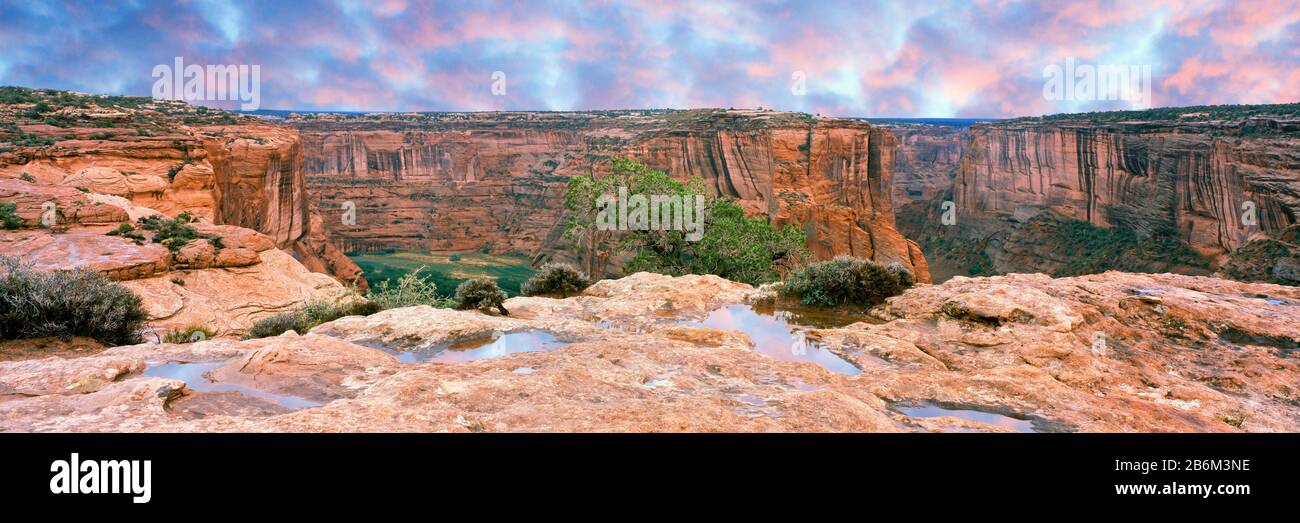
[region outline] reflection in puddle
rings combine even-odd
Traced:
[[[793,386],[799,390],[808,392],[820,390],[820,387],[818,387],[808,384],[797,378],[791,378],[788,384]]]
[[[848,375],[858,375],[862,370],[822,346],[807,339],[804,332],[793,329],[779,310],[775,314],[758,312],[749,305],[735,304],[712,311],[703,322],[684,322],[688,324],[720,330],[743,332],[753,340],[756,351],[766,356],[787,361],[806,361],[815,363],[831,371]]]
[[[1003,415],[975,410],[953,409],[938,406],[931,403],[925,403],[920,406],[910,407],[896,407],[894,408],[908,417],[925,418],[942,417],[949,416],[998,427],[1011,429],[1021,433],[1037,432],[1031,421],[1018,419]]]
[[[378,347],[393,355],[400,361],[406,363],[420,363],[424,362],[443,363],[455,363],[502,356],[513,353],[544,351],[559,348],[571,344],[560,340],[554,334],[541,330],[528,330],[472,339],[451,344],[425,348],[406,350],[396,350],[385,347]]]
[[[145,369],[142,376],[174,379],[184,381],[189,390],[204,393],[215,393],[234,392],[273,402],[290,409],[299,409],[319,406],[322,404],[299,397],[273,393],[237,384],[221,383],[210,380],[207,373],[220,367],[226,362],[211,362],[207,363],[170,363],[151,365]]]
[[[754,310],[759,313],[776,317],[790,325],[821,329],[840,328],[859,322],[881,323],[880,321],[866,314],[864,310],[848,307],[820,307],[804,305],[795,301],[783,300],[773,305],[766,304],[753,306]]]

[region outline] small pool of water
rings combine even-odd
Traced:
[[[727,331],[737,331],[748,335],[753,341],[757,352],[772,358],[789,361],[806,361],[815,363],[833,372],[848,375],[856,375],[862,372],[859,368],[820,345],[807,339],[806,335],[786,321],[786,317],[773,312],[763,312],[745,304],[734,304],[712,311],[703,322],[683,322],[692,325]]]
[[[820,307],[804,305],[796,301],[782,299],[775,304],[754,305],[752,309],[761,314],[772,315],[791,325],[819,329],[840,328],[859,322],[881,323],[880,321],[868,315],[864,309],[844,306],[840,307]]]
[[[396,350],[385,347],[379,347],[393,355],[400,361],[406,363],[456,363],[503,356],[512,353],[546,351],[566,346],[572,344],[560,340],[553,334],[546,331],[533,329],[528,330],[481,337],[446,345],[410,350]]]
[[[958,409],[945,408],[931,403],[925,403],[921,405],[908,407],[904,406],[893,407],[898,411],[909,417],[922,418],[944,417],[949,416],[998,427],[1011,429],[1021,433],[1038,432],[1031,421],[1019,419],[1004,415],[976,410]]]
[[[209,378],[208,373],[220,367],[226,362],[209,362],[205,363],[174,363],[152,364],[145,369],[143,376],[173,379],[184,381],[190,390],[203,393],[213,393],[234,392],[273,402],[290,409],[298,409],[321,406],[320,403],[294,396],[273,393],[237,384],[215,382]]]

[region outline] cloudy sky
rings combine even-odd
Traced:
[[[146,96],[151,93],[153,67],[181,56],[187,63],[260,65],[262,109],[420,111],[615,109],[619,108],[766,107],[842,116],[897,117],[1001,117],[1130,107],[1125,100],[1050,100],[1044,96],[1044,68],[1072,59],[1079,64],[1149,66],[1152,105],[1300,102],[1300,0],[1148,0],[1123,2],[980,0],[957,2],[909,0],[895,2],[666,0],[517,2],[317,1],[232,2],[226,0],[83,2],[0,0],[0,84]],[[493,72],[505,72],[505,96],[492,95]],[[796,72],[803,74],[805,95],[792,93]]]

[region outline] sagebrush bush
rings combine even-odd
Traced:
[[[9,339],[54,336],[60,337],[85,336],[109,345],[127,345],[141,342],[141,329],[148,317],[140,298],[127,288],[90,269],[77,269],[69,271],[39,271],[15,257],[0,255],[0,338]]]
[[[280,335],[290,330],[300,334],[305,334],[318,325],[347,316],[367,316],[381,310],[379,304],[371,301],[353,300],[336,303],[324,300],[314,300],[293,311],[275,314],[259,320],[245,334],[244,339],[261,338]]]
[[[206,327],[201,325],[191,325],[183,329],[173,329],[166,333],[164,339],[165,343],[182,344],[196,342],[213,338],[214,332]]]
[[[438,295],[437,286],[433,279],[421,277],[420,273],[427,267],[423,266],[401,277],[395,285],[388,280],[379,281],[367,294],[368,299],[377,304],[382,310],[420,305],[427,305],[440,308],[447,308],[453,305],[452,300]]]
[[[278,336],[288,331],[292,330],[296,331],[300,326],[300,317],[297,311],[280,313],[260,319],[246,332],[243,339],[251,339]]]
[[[22,218],[16,214],[16,204],[12,203],[0,203],[0,227],[10,230],[21,228],[24,222]]]
[[[466,280],[458,286],[455,293],[455,308],[461,310],[477,309],[486,313],[495,307],[503,315],[510,314],[502,304],[507,296],[493,280],[483,278]]]
[[[563,263],[546,263],[536,273],[521,285],[521,293],[526,296],[547,295],[559,295],[566,299],[569,295],[578,293],[590,286],[591,282],[587,277],[571,265]]]
[[[348,316],[367,316],[381,310],[380,305],[370,301],[360,300],[348,301],[340,303],[334,303],[322,300],[314,300],[304,305],[299,311],[308,326],[307,330],[314,326]]]
[[[898,264],[892,264],[887,267],[868,260],[842,256],[829,261],[815,262],[807,265],[794,272],[780,287],[782,294],[798,298],[806,305],[835,306],[848,304],[870,307],[884,302],[886,298],[900,294],[914,283],[914,277],[910,271]]]
[[[190,241],[196,239],[206,239],[213,244],[214,248],[219,249],[223,248],[220,236],[200,233],[189,223],[196,221],[188,212],[182,212],[176,218],[171,219],[158,215],[142,217],[138,220],[140,228],[154,232],[153,242],[161,244],[173,251],[177,251]]]

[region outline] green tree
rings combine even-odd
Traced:
[[[675,275],[692,274],[712,274],[736,281],[755,284],[778,280],[785,273],[806,261],[805,235],[796,227],[773,228],[765,217],[747,217],[740,206],[726,199],[708,198],[704,199],[702,231],[679,230],[675,229],[618,231],[600,227],[601,196],[617,194],[620,187],[626,187],[629,198],[634,195],[678,197],[695,212],[694,200],[697,195],[704,198],[705,184],[702,178],[696,177],[684,182],[672,178],[666,172],[651,169],[632,159],[614,157],[610,175],[598,178],[590,174],[570,179],[565,205],[569,213],[566,224],[566,236],[573,240],[585,273],[597,279],[603,275],[610,261],[621,254],[630,253],[633,257],[623,268],[627,272],[646,271]]]
[[[576,249],[584,273],[595,279],[605,274],[611,259],[624,250],[625,232],[600,227],[598,221],[600,217],[602,196],[617,196],[620,188],[625,188],[629,196],[638,194],[681,195],[704,194],[704,180],[696,176],[684,184],[671,178],[664,172],[651,169],[633,159],[616,157],[611,159],[611,173],[597,178],[592,172],[569,179],[565,197],[565,207],[568,212],[565,224],[565,237],[571,241]]]
[[[639,231],[629,235],[627,242],[636,253],[625,269],[630,272],[645,271],[675,275],[692,274],[714,274],[730,280],[756,285],[779,280],[782,275],[807,260],[806,238],[803,232],[793,225],[777,228],[770,226],[765,217],[747,217],[740,205],[725,199],[712,199],[705,206],[704,235],[695,242],[688,241],[683,231]]]

